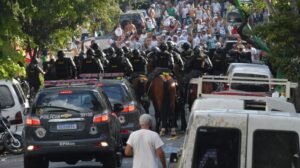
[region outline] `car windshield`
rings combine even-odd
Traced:
[[[94,94],[90,91],[63,91],[60,91],[56,92],[44,92],[40,94],[38,99],[35,105],[38,108],[47,108],[53,110],[53,109],[58,110],[60,106],[62,108],[59,110],[64,110],[68,109],[70,110],[86,112],[87,110],[90,111],[98,111],[100,108],[100,104],[97,100]]]
[[[235,84],[231,84],[231,89],[243,91],[252,92],[268,92],[269,90],[269,85],[265,84],[245,84],[233,83]],[[254,74],[246,74],[240,73],[236,73],[232,76],[237,77],[245,77],[260,78],[264,78],[268,79],[268,76],[264,75]]]
[[[102,88],[104,92],[108,97],[111,100],[116,100],[122,102],[127,102],[129,100],[128,97],[128,96],[124,90],[121,85],[106,85],[102,86]]]

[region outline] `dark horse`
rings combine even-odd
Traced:
[[[174,80],[170,74],[168,73],[164,73],[156,76],[151,83],[150,88],[150,90],[151,96],[155,111],[156,127],[156,132],[157,130],[158,132],[161,125],[160,134],[161,136],[165,135],[167,126],[171,127],[171,135],[174,136],[176,135],[176,131],[175,127],[176,123],[175,111],[176,93],[176,84]]]
[[[146,75],[140,74],[138,74],[132,78],[132,85],[135,91],[136,95],[138,99],[141,103],[148,114],[149,114],[149,110],[150,102],[147,98],[146,96],[148,91],[147,86],[148,79]]]

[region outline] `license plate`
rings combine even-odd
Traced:
[[[66,124],[58,124],[57,126],[57,130],[73,130],[77,129],[77,124],[73,124],[72,122],[72,124],[68,123]]]

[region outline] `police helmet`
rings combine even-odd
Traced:
[[[194,49],[194,54],[195,56],[199,56],[201,52],[199,45],[198,47],[197,45]]]
[[[90,48],[86,51],[87,58],[88,57],[92,57],[96,54],[94,54],[94,50]]]
[[[114,55],[115,53],[115,49],[112,47],[110,47],[106,50],[108,55]]]
[[[138,49],[134,49],[132,52],[132,53],[134,57],[138,57],[140,55],[140,51]]]
[[[168,45],[164,42],[162,42],[159,47],[161,51],[165,51],[168,50]]]
[[[95,50],[95,55],[97,58],[101,58],[106,56],[106,54],[102,51],[100,49],[96,49],[98,50]]]
[[[97,43],[93,43],[91,46],[92,49],[95,50],[99,49],[99,47]]]
[[[121,56],[125,53],[124,52],[122,48],[117,48],[116,50],[116,54],[117,56]]]
[[[186,42],[182,44],[182,49],[186,51],[190,49],[190,44],[189,44]]]
[[[169,50],[173,50],[175,46],[175,45],[173,41],[167,41],[167,44],[169,48]]]
[[[160,52],[160,49],[157,47],[152,47],[151,51],[154,53],[156,53]]]
[[[127,46],[123,46],[122,48],[125,54],[129,53],[130,51],[130,50]]]
[[[57,52],[57,56],[60,60],[61,59],[65,57],[65,53],[61,50]]]

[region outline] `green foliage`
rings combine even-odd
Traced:
[[[278,12],[270,17],[270,23],[260,26],[256,28],[256,33],[266,41],[271,51],[271,55],[267,56],[272,65],[281,70],[289,79],[294,80],[300,80],[300,33],[299,29],[300,25],[300,15],[293,13],[290,6],[288,2],[282,0],[278,0],[274,6]]]

